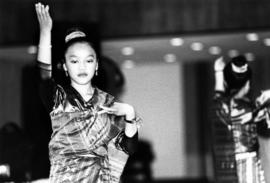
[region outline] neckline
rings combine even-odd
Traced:
[[[89,98],[91,99],[85,100],[79,92],[71,85],[70,84],[69,89],[71,93],[70,93],[74,98],[74,94],[75,96],[80,102],[80,103],[85,104],[87,104],[95,102],[94,98],[96,98],[97,91],[96,87],[93,87],[93,91],[94,89],[92,96]]]

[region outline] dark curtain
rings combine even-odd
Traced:
[[[212,169],[211,158],[211,152],[209,139],[210,139],[209,133],[210,125],[210,105],[212,97],[213,91],[213,81],[212,66],[210,62],[204,61],[199,61],[195,62],[186,62],[184,65],[184,77],[185,109],[186,113],[185,115],[187,139],[186,146],[188,156],[192,154],[198,158],[199,162],[199,169],[201,172],[201,176],[205,178],[212,176]],[[187,163],[188,171],[192,171],[193,167],[191,162]]]

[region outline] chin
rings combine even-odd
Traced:
[[[87,85],[91,84],[91,80],[87,79],[89,80],[75,80],[74,82],[78,85]]]
[[[91,81],[87,82],[77,82],[77,84],[82,85],[87,85],[91,84]]]

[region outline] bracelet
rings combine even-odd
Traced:
[[[216,70],[218,71],[214,71],[217,73],[223,72],[223,70]]]
[[[125,122],[131,124],[136,124],[137,128],[140,128],[143,124],[142,123],[142,119],[139,117],[137,116],[131,120],[126,120],[125,118]]]
[[[48,71],[52,71],[52,65],[51,64],[43,63],[39,61],[37,63],[38,67],[44,70]]]
[[[136,118],[135,118],[131,120],[126,120],[125,118],[125,122],[131,124],[135,124],[136,122]]]
[[[53,46],[51,45],[38,45],[38,48],[51,48]]]

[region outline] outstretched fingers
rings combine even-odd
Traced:
[[[46,7],[42,4],[41,3],[37,3],[35,6],[36,8],[36,12],[39,20],[45,20],[48,16],[49,15],[48,12],[48,4]]]
[[[50,17],[49,10],[49,6],[47,4],[44,9],[45,12],[44,13],[46,18],[49,19]]]
[[[37,17],[40,23],[41,17],[41,12],[40,14],[41,10],[41,4],[40,3],[36,3],[35,5],[35,9],[36,11]]]
[[[41,30],[51,30],[52,26],[52,21],[49,11],[49,7],[48,5],[44,5],[41,3],[36,3],[35,6],[35,8],[37,16]]]

